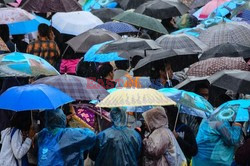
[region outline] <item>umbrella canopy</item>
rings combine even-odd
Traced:
[[[220,58],[212,58],[198,62],[197,62],[190,66],[189,70],[187,71],[187,75],[190,76],[194,76],[201,77],[213,75],[215,73],[224,70],[233,70],[235,69],[249,71],[250,69],[250,68],[247,63],[246,63],[242,57],[236,58],[222,57]]]
[[[179,0],[191,9],[193,9],[201,7],[208,3],[210,0]]]
[[[208,80],[206,79],[210,76],[205,76],[207,77],[189,77],[182,82],[181,82],[174,87],[174,88],[181,89],[188,91],[194,91],[196,85],[199,84],[209,84]]]
[[[61,33],[73,35],[78,35],[88,30],[93,28],[98,25],[103,24],[103,23],[100,19],[89,12],[84,11],[80,11],[78,12],[74,12],[62,13],[60,12],[53,15],[52,20],[52,26],[56,29]]]
[[[165,0],[159,0],[155,1],[149,1],[142,4],[133,12],[144,14],[158,19],[165,19],[170,18],[176,16],[180,16],[186,13],[189,9],[187,6],[180,2],[176,2],[169,0],[171,1]]]
[[[107,22],[105,23],[97,26],[93,29],[104,29],[112,32],[115,33],[119,34],[124,33],[135,33],[139,32],[135,27],[129,24],[121,22]]]
[[[234,22],[224,23],[223,21],[223,23],[213,26],[204,31],[202,31],[199,37],[199,39],[205,43],[210,48],[211,48],[224,43],[235,43],[243,45],[248,46],[250,45],[250,38],[247,36],[250,36],[250,26],[247,24],[246,23]]]
[[[59,73],[58,71],[45,60],[39,57],[34,55],[16,52],[12,52],[14,53],[4,54],[0,55],[0,77],[30,77],[42,75],[50,76],[53,75],[58,75]]]
[[[195,93],[182,90],[180,90],[173,88],[164,88],[159,90],[159,92],[163,93],[166,96],[170,98],[178,104],[179,104],[179,109],[180,113],[183,113],[198,117],[207,118],[213,111],[214,110],[212,105],[205,99],[201,96],[196,94]]]
[[[104,22],[112,21],[112,19],[110,18],[114,17],[119,14],[125,11],[120,8],[102,8],[100,9],[95,9],[91,11],[91,13],[99,18]]]
[[[57,88],[66,93],[76,100],[96,100],[102,99],[108,95],[108,92],[100,85],[96,82],[87,78],[80,77],[76,76],[68,75],[64,74],[66,75],[61,75],[57,76],[47,77],[37,80],[32,84],[41,84],[41,83],[45,84],[50,85]]]
[[[81,11],[82,9],[81,5],[75,0],[27,0],[22,6],[22,8],[28,11],[33,12],[45,13],[50,12],[68,12],[77,11]]]
[[[118,2],[122,9],[126,10],[129,9],[135,9],[142,4],[147,1],[149,0],[135,0],[137,1],[133,0],[115,0]]]
[[[162,94],[156,90],[150,88],[140,89],[135,89],[137,88],[128,89],[122,88],[124,89],[120,89],[110,94],[99,103],[95,106],[100,107],[106,107],[110,108],[115,107],[134,106],[148,106],[153,105],[151,106],[156,106],[163,105],[161,106],[168,105],[175,105],[176,103],[170,99],[166,97]]]
[[[0,52],[10,52],[10,51],[5,43],[0,36]]]
[[[101,43],[112,40],[117,40],[121,38],[118,34],[106,30],[100,29],[91,29],[73,38],[66,42],[76,53],[84,53],[88,51],[93,45]]]
[[[195,52],[199,53],[205,51],[207,48],[207,46],[202,42],[198,39],[192,36],[185,34],[179,34],[175,35],[164,35],[160,37],[155,41],[161,45],[159,46],[161,46],[166,49],[189,49],[194,51]]]
[[[250,10],[248,9],[249,10],[244,10],[238,15],[236,16],[239,17],[243,20],[240,21],[245,21],[249,23],[250,23]]]
[[[117,6],[117,2],[114,1],[116,0],[85,0],[85,2],[84,3],[80,2],[82,5],[82,9],[85,11],[92,11],[94,9],[111,8],[115,8]]]
[[[64,104],[74,101],[71,97],[57,89],[53,87],[46,85],[42,84],[38,84],[36,85],[32,85],[18,86],[10,88],[6,91],[0,96],[0,108],[3,109],[15,111],[22,111],[43,109],[55,109]]]
[[[249,120],[250,100],[246,100],[243,99],[239,100],[235,100],[229,101],[223,104],[217,108],[211,116],[211,119],[214,119],[223,121],[228,120],[226,121],[244,122],[249,121]]]
[[[126,11],[112,18],[113,19],[119,21],[124,22],[140,27],[147,29],[164,34],[166,34],[168,33],[164,26],[161,23],[161,22],[156,19],[152,17],[151,17],[141,14],[129,11]]]
[[[201,55],[199,59],[201,60],[210,59],[208,58],[223,57],[243,57],[245,59],[250,58],[250,47],[241,45],[236,43],[225,43],[214,47],[206,51]]]
[[[209,81],[211,85],[219,87],[224,89],[231,90],[237,93],[250,94],[250,73],[249,71],[233,70],[226,70],[219,72],[209,77],[208,80]]]

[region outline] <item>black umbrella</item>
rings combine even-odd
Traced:
[[[91,13],[98,17],[99,18],[104,22],[112,21],[112,19],[110,18],[114,17],[119,14],[125,11],[119,8],[102,8],[100,9],[95,9],[91,10]]]
[[[112,40],[117,40],[122,38],[117,34],[103,29],[91,29],[77,36],[66,42],[75,52],[80,53],[84,53],[88,51],[90,47],[94,46],[93,45],[101,43]]]
[[[156,0],[154,1],[149,1],[144,3],[137,8],[134,12],[140,13],[143,14],[156,18],[161,19],[165,19],[170,18],[176,16],[180,16],[186,13],[189,9],[187,6],[180,2],[171,1],[165,0]]]
[[[117,1],[121,7],[121,8],[125,10],[130,9],[135,9],[136,8],[145,2],[149,0],[117,0]]]
[[[250,47],[242,45],[235,43],[225,43],[214,47],[206,51],[201,55],[200,60],[204,60],[209,58],[222,57],[244,57],[242,58],[246,59],[250,58]]]
[[[238,93],[250,94],[250,73],[249,71],[233,70],[225,70],[220,72],[219,72],[209,77],[208,80],[213,86],[219,87],[225,89],[231,90]]]

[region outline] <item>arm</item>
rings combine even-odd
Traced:
[[[29,150],[31,146],[32,142],[33,141],[29,138],[26,138],[24,142],[23,141],[22,135],[20,130],[17,130],[14,134],[11,140],[11,147],[14,155],[16,159],[21,159]]]

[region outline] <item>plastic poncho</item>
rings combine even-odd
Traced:
[[[141,137],[136,131],[126,127],[126,112],[119,109],[112,109],[110,113],[111,121],[113,122],[113,126],[103,131],[98,134],[95,146],[91,149],[90,154],[90,158],[95,161],[95,166],[137,166],[137,159],[140,155],[141,143]]]
[[[74,128],[65,128],[66,124],[66,117],[61,109],[56,110],[46,111],[45,114],[45,127],[42,131],[38,133],[38,141],[37,139],[38,147],[38,165],[43,166],[48,166],[55,165],[60,166],[75,165],[73,166],[83,165],[83,152],[91,148],[94,143],[96,138],[95,133],[88,129]]]
[[[215,121],[203,120],[200,126],[196,139],[198,147],[198,154],[193,158],[192,165],[195,166],[209,166],[214,165],[212,166],[223,165],[231,165],[233,159],[235,146],[240,142],[241,131],[241,127],[237,126],[230,126],[229,122],[227,121]]]

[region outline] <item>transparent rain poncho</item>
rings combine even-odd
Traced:
[[[66,128],[66,117],[61,109],[51,110],[45,112],[45,127],[42,131],[38,133],[38,141],[37,139],[38,147],[38,166],[48,166],[55,165],[59,166],[76,165],[83,165],[83,152],[91,148],[94,143],[96,138],[95,133],[88,129],[74,128]]]
[[[99,133],[97,137],[95,146],[91,149],[90,154],[90,158],[95,161],[95,166],[137,166],[137,160],[140,154],[141,146],[141,138],[139,134],[134,130],[126,127],[126,112],[116,108],[111,110],[110,115],[111,119],[113,123],[113,126]]]

